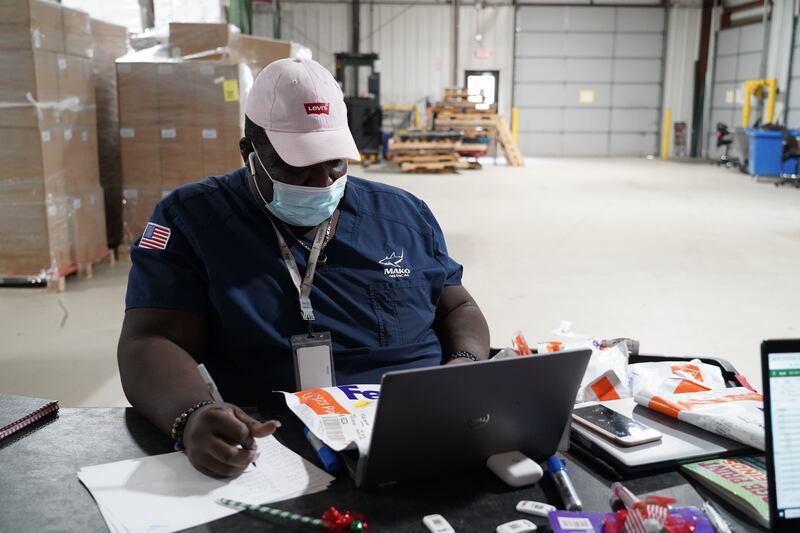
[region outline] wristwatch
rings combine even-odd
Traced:
[[[473,361],[478,361],[478,357],[471,353],[466,351],[457,351],[449,354],[447,358],[447,363],[455,359],[464,358]]]

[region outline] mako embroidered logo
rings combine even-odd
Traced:
[[[304,105],[307,115],[318,114],[322,114],[329,115],[329,103],[325,102],[313,102],[311,103],[305,103]]]
[[[405,278],[409,277],[411,273],[410,269],[401,265],[404,259],[404,252],[403,250],[399,256],[393,250],[390,254],[377,262],[384,267],[384,273],[387,277],[394,278]]]

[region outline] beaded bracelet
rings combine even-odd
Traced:
[[[177,451],[184,451],[183,439],[183,435],[186,424],[190,415],[199,409],[207,405],[214,403],[211,399],[197,402],[176,417],[171,427],[170,435],[174,441],[174,449]]]
[[[470,352],[462,351],[457,351],[452,353],[448,356],[447,363],[455,359],[464,358],[474,362],[479,360],[476,356]]]

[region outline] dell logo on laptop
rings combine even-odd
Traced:
[[[474,429],[476,430],[481,428],[485,426],[490,420],[490,414],[488,413],[486,414],[467,421],[467,425],[470,429]]]

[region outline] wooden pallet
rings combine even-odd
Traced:
[[[400,164],[402,172],[415,173],[455,173],[457,166],[457,162],[424,163],[413,163],[408,162]]]
[[[398,154],[390,159],[397,164],[401,164],[406,162],[411,163],[436,163],[457,162],[458,158],[457,154]]]
[[[405,151],[420,151],[425,150],[446,151],[450,151],[454,150],[456,146],[456,142],[452,141],[394,141],[389,143],[388,147],[389,153]]]
[[[482,143],[458,143],[455,148],[457,152],[480,153],[484,153],[488,151],[488,144]]]
[[[461,159],[458,164],[457,168],[467,170],[478,170],[482,169],[481,163],[476,160],[471,161],[465,159]]]
[[[478,109],[475,107],[477,104],[470,102],[440,102],[429,109],[429,112],[438,114],[441,113],[455,113],[489,115],[496,114],[497,112],[496,108],[493,106],[488,109]]]
[[[457,144],[456,140],[439,140],[422,139],[418,140],[391,141],[389,145],[388,159],[400,165],[402,172],[434,172],[453,171],[459,160],[459,156],[455,149]]]
[[[93,273],[94,265],[102,263],[112,267],[116,264],[116,257],[113,249],[107,249],[93,260],[74,264],[48,275],[47,282],[47,287],[49,292],[63,292],[66,287],[66,278],[72,274],[76,274],[83,279],[93,279]]]
[[[456,112],[446,111],[438,114],[436,118],[439,119],[464,120],[475,120],[479,121],[484,120],[491,122],[496,114],[496,112],[485,113],[477,112]]]
[[[524,160],[520,151],[517,143],[514,139],[508,124],[502,116],[496,114],[495,119],[497,133],[507,161],[508,165],[521,167],[524,166]]]
[[[470,96],[468,92],[467,88],[444,88],[444,101],[450,101],[465,100]]]
[[[461,159],[459,160],[444,162],[405,162],[400,165],[403,172],[412,173],[454,173],[458,170],[464,170],[479,169],[483,167],[476,161],[470,161]]]
[[[499,115],[491,114],[486,115],[482,114],[462,113],[444,113],[436,116],[434,122],[435,128],[444,127],[455,129],[464,128],[492,128],[496,127],[495,119]]]
[[[496,138],[495,131],[492,129],[476,129],[472,130],[463,130],[464,138],[471,139],[475,139],[486,138],[491,141]]]
[[[108,249],[91,261],[70,264],[57,267],[55,266],[50,269],[34,275],[22,275],[18,274],[0,275],[0,286],[18,286],[37,287],[46,285],[49,292],[63,292],[66,288],[66,278],[76,273],[80,278],[89,279],[93,278],[93,268],[95,264],[105,263],[112,267],[115,263],[115,256],[112,249]]]

